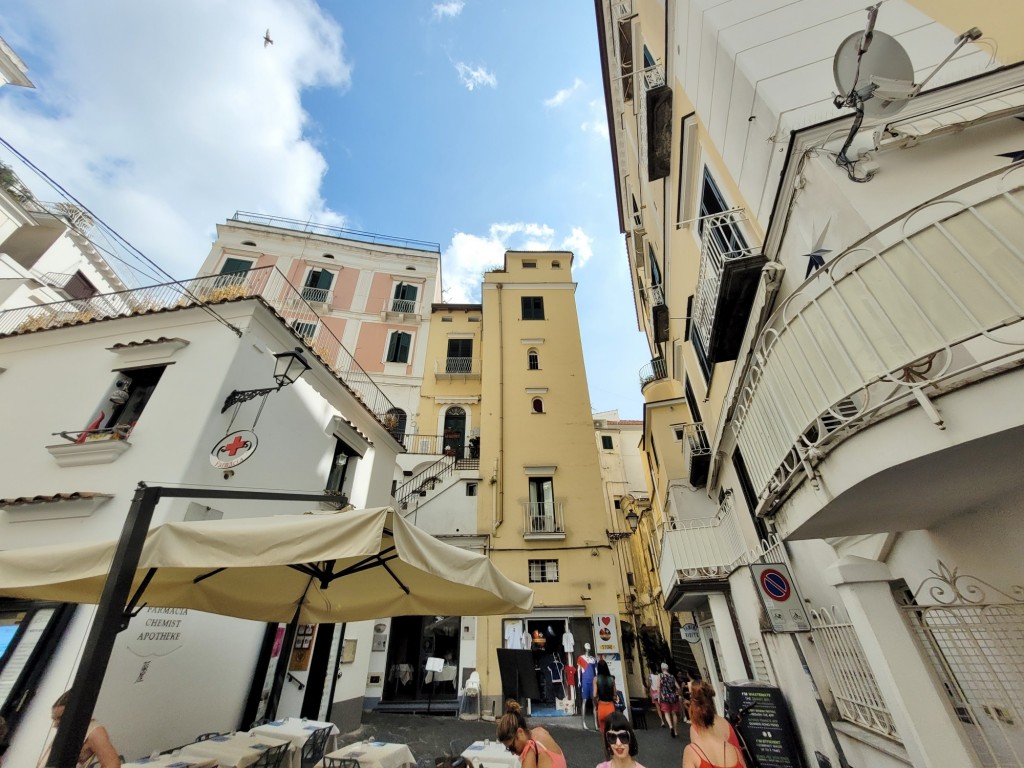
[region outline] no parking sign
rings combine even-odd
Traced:
[[[804,605],[795,589],[788,567],[784,564],[777,563],[762,565],[751,565],[750,568],[758,591],[772,626],[774,632],[795,632],[810,631],[811,625]]]

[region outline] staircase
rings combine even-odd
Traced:
[[[427,467],[401,485],[396,488],[393,494],[396,504],[396,509],[407,510],[410,499],[417,494],[425,495],[426,491],[431,490],[439,484],[444,477],[451,475],[459,461],[455,456],[445,456]]]

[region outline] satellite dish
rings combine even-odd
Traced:
[[[833,67],[834,77],[839,93],[843,95],[856,93],[863,105],[864,114],[869,117],[881,117],[893,115],[901,110],[914,94],[914,69],[908,53],[895,38],[882,32],[872,31],[866,51],[861,47],[866,33],[857,32],[850,35],[842,42],[834,58]]]

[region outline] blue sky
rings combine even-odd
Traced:
[[[479,276],[509,248],[572,249],[592,408],[619,409],[623,418],[642,418],[637,371],[650,358],[636,325],[625,250],[618,228],[592,0],[394,0],[314,3],[310,0],[164,0],[144,4],[128,0],[8,0],[0,10],[0,33],[27,64],[36,90],[0,87],[0,134],[175,277],[191,276],[208,252],[216,224],[242,209],[440,243],[446,301],[479,301]],[[26,172],[25,179],[43,200],[57,196]],[[274,45],[261,42],[268,26]]]

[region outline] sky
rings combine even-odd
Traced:
[[[239,211],[263,213],[440,244],[445,302],[479,302],[482,272],[501,263],[505,249],[571,249],[592,410],[619,409],[621,418],[643,418],[637,371],[651,357],[636,322],[624,238],[619,234],[593,2],[584,0],[383,0],[372,2],[293,0],[91,0],[6,0],[0,8],[0,34],[28,66],[35,88],[0,87],[0,136],[176,279],[194,275],[215,240],[215,226]],[[58,196],[0,146],[0,161],[11,164],[42,201]],[[138,285],[159,282],[152,271],[131,281]]]

